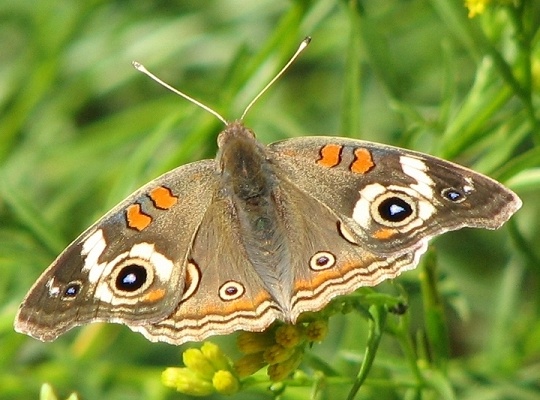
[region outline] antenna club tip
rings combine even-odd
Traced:
[[[298,53],[302,51],[309,45],[311,41],[311,37],[309,36],[308,36],[304,38],[300,44],[300,45],[297,51]]]
[[[132,64],[134,68],[140,71],[144,70],[144,66],[140,63],[136,61],[132,61]]]

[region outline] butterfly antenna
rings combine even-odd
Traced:
[[[218,113],[214,110],[202,103],[182,92],[176,89],[170,85],[160,79],[156,76],[150,72],[139,62],[133,61],[132,64],[137,70],[145,74],[158,83],[169,90],[201,108],[213,115],[226,125],[228,124],[226,120]]]
[[[297,58],[300,54],[309,44],[312,38],[308,36],[301,42],[298,48],[294,54],[286,64],[275,76],[255,97],[248,105],[245,109],[241,116],[240,120],[243,120],[245,116],[250,109],[253,105],[268,89],[288,68]]]

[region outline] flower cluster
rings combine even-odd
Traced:
[[[327,319],[316,319],[305,322],[300,322],[294,326],[281,323],[274,324],[270,329],[260,333],[250,332],[240,332],[238,339],[238,348],[245,355],[232,365],[229,359],[218,346],[210,342],[205,342],[200,349],[192,348],[185,351],[182,356],[185,367],[169,367],[162,374],[162,381],[165,386],[173,388],[180,392],[194,396],[206,396],[216,392],[222,394],[229,395],[238,392],[241,386],[240,379],[251,375],[264,367],[268,366],[267,373],[271,381],[276,382],[282,381],[297,369],[302,360],[307,343],[322,341],[328,332]]]
[[[239,377],[246,377],[268,365],[267,373],[271,381],[278,382],[284,380],[297,369],[302,360],[307,343],[322,341],[326,335],[328,330],[327,319],[316,319],[312,321],[290,325],[279,323],[262,333],[248,332],[241,332],[238,337],[237,345],[244,356],[234,363],[234,367]]]
[[[182,354],[185,367],[180,368],[174,367],[167,368],[162,375],[162,381],[165,386],[171,387],[183,393],[195,396],[206,396],[214,393],[233,394],[239,391],[242,384],[248,385],[248,377],[265,367],[269,378],[274,383],[283,381],[296,371],[302,361],[307,346],[315,342],[321,342],[326,336],[328,332],[328,320],[330,316],[339,313],[346,314],[354,309],[353,302],[343,298],[330,303],[324,310],[317,312],[307,312],[302,314],[295,325],[286,324],[282,322],[276,322],[263,332],[239,332],[237,339],[237,346],[244,355],[233,364],[217,345],[210,342],[205,342],[200,349],[190,348]]]
[[[178,391],[187,394],[195,396],[206,396],[216,392],[222,394],[228,395],[236,393],[240,388],[240,383],[232,367],[232,363],[215,343],[205,342],[200,349],[193,348],[186,350],[183,354],[183,360],[185,367],[181,368],[171,367],[166,369],[162,374],[162,381],[165,386],[174,388]]]

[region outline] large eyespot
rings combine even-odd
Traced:
[[[371,214],[374,220],[383,226],[394,227],[398,227],[406,225],[417,216],[417,206],[415,201],[409,196],[400,192],[388,192],[381,195],[372,202],[371,209]]]
[[[78,281],[73,281],[69,283],[68,283],[65,288],[62,294],[62,300],[71,300],[75,299],[80,292],[82,288],[82,282]]]
[[[163,254],[157,251],[154,244],[143,242],[135,244],[125,252],[120,254],[110,261],[99,264],[93,264],[89,274],[89,282],[96,284],[93,294],[95,299],[115,305],[132,304],[139,302],[154,302],[162,300],[166,293],[167,288],[165,283],[169,281],[173,273],[174,263]]]
[[[135,264],[131,264],[124,267],[122,269],[117,275],[115,285],[117,289],[122,291],[131,292],[135,291],[139,289],[146,283],[147,279],[147,275],[146,268],[140,265]]]
[[[413,210],[411,206],[407,202],[402,199],[398,197],[391,197],[382,201],[378,206],[378,211],[381,218],[393,223],[397,223],[401,222],[406,219],[412,214]]]
[[[124,296],[131,296],[139,294],[146,290],[152,283],[154,279],[154,272],[153,267],[147,260],[137,259],[127,259],[116,266],[111,277],[110,285],[115,293]]]

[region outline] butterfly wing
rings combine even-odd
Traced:
[[[117,206],[75,240],[52,264],[36,282],[20,306],[15,323],[15,330],[43,340],[53,340],[59,335],[75,326],[95,321],[106,321],[135,325],[159,320],[171,314],[179,302],[183,292],[188,251],[198,227],[212,199],[212,187],[216,185],[215,161],[201,161],[172,170],[138,190]]]
[[[328,137],[305,137],[286,140],[268,146],[275,163],[289,181],[335,211],[344,221],[348,228],[361,238],[363,246],[377,254],[396,255],[436,235],[463,227],[498,228],[522,205],[516,194],[490,178],[453,163],[420,153],[374,143],[344,138]]]

